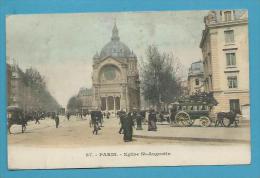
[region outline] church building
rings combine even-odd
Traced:
[[[111,39],[102,49],[100,53],[96,53],[93,58],[93,71],[92,75],[93,93],[93,105],[104,111],[110,111],[115,112],[122,109],[128,111],[140,108],[140,87],[139,74],[137,66],[137,58],[133,51],[129,49],[130,48],[120,41],[119,32],[117,27],[115,23],[112,31],[112,35]]]

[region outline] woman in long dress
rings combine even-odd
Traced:
[[[148,117],[148,131],[157,131],[156,120],[157,122],[156,116],[156,112],[153,110],[151,110]]]
[[[134,124],[132,116],[130,112],[129,112],[124,122],[124,138],[123,138],[125,142],[127,142],[132,141],[133,129]]]

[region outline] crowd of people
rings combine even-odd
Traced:
[[[163,113],[159,113],[152,109],[148,111],[139,111],[135,110],[130,112],[127,112],[123,110],[111,114],[109,111],[102,111],[96,108],[95,110],[83,112],[67,112],[65,116],[67,118],[68,122],[72,116],[76,116],[78,118],[89,118],[89,126],[94,129],[91,129],[93,135],[97,135],[103,126],[104,118],[109,119],[112,114],[118,119],[120,124],[119,134],[123,134],[123,140],[126,142],[132,141],[133,131],[134,127],[137,130],[143,130],[143,124],[148,124],[148,131],[157,131],[157,124],[158,119],[162,120]],[[55,122],[55,128],[59,128],[60,121],[60,117],[58,112],[51,112],[35,111],[30,112],[25,112],[23,115],[26,121],[35,121],[35,124],[40,124],[40,120],[47,118],[52,118]]]
[[[132,141],[133,131],[134,127],[137,130],[143,130],[143,124],[146,123],[148,124],[148,131],[157,131],[157,125],[156,125],[158,113],[154,111],[156,110],[151,109],[148,113],[148,120],[145,119],[147,112],[145,111],[135,111],[127,112],[123,110],[121,110],[115,113],[115,117],[119,119],[119,123],[120,125],[118,133],[123,135],[123,140],[126,142]],[[111,115],[111,113],[107,111],[103,111],[96,109],[86,113],[88,114],[86,115],[90,115],[89,126],[94,129],[91,130],[93,135],[98,135],[99,131],[103,128],[104,119],[109,119]],[[67,114],[67,117],[69,121],[70,114]]]

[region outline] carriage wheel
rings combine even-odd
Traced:
[[[183,126],[188,127],[186,126],[191,126],[193,122],[190,120],[190,118],[189,114],[183,111],[182,111],[178,113],[177,113],[175,117],[175,119],[179,126]]]
[[[223,123],[224,127],[228,127],[230,123],[230,119],[229,119],[225,117],[223,119]]]
[[[209,127],[211,123],[210,119],[208,117],[204,116],[203,116],[201,117],[200,118],[200,126],[203,127]]]

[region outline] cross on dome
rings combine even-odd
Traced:
[[[119,41],[120,40],[118,30],[116,23],[115,21],[115,23],[112,31],[112,35],[111,40],[114,41]]]

